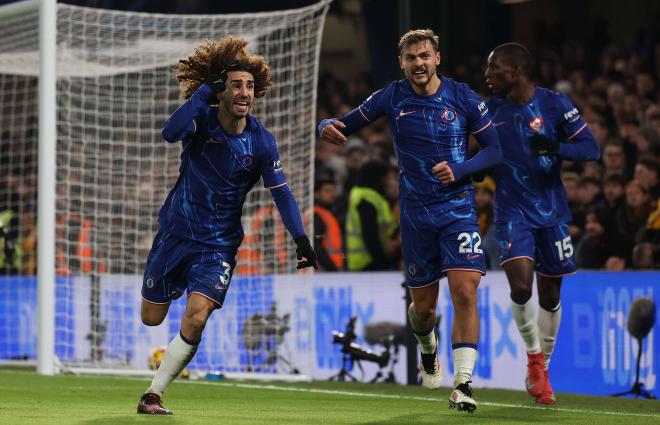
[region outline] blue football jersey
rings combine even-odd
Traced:
[[[568,222],[572,219],[565,191],[560,178],[561,156],[535,156],[528,139],[535,133],[539,133],[551,139],[570,144],[572,139],[581,134],[589,133],[586,124],[571,101],[565,95],[537,86],[530,102],[518,105],[501,96],[495,96],[487,102],[494,125],[497,129],[504,154],[503,161],[494,167],[494,177],[496,182],[495,203],[495,222],[500,224],[507,223],[525,223],[534,228],[545,228]],[[591,136],[586,143],[596,143]]]
[[[249,191],[262,176],[265,188],[274,188],[287,183],[280,161],[274,137],[251,115],[247,115],[247,125],[242,133],[235,135],[225,132],[219,123],[217,107],[203,107],[190,123],[183,142],[179,177],[159,213],[159,223],[162,229],[179,237],[221,247],[238,247],[243,239],[241,220],[242,207]]]
[[[440,162],[459,163],[467,160],[468,136],[470,132],[477,133],[487,127],[491,122],[485,102],[465,84],[456,82],[446,77],[441,77],[441,86],[435,94],[427,96],[418,95],[413,89],[409,79],[394,81],[384,88],[374,93],[359,106],[359,110],[367,121],[372,122],[385,114],[388,118],[393,136],[395,151],[399,164],[400,174],[399,178],[400,188],[399,195],[402,202],[422,203],[427,206],[457,198],[458,194],[472,190],[469,175],[450,185],[443,185],[432,173],[433,166]],[[461,196],[462,203],[471,204],[471,196]]]

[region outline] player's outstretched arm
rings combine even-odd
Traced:
[[[318,268],[316,263],[317,257],[308,238],[305,234],[301,218],[296,201],[286,183],[270,189],[271,194],[280,214],[284,224],[296,243],[297,247],[297,257],[299,261],[297,267],[299,269],[310,267]]]
[[[199,114],[206,109],[208,105],[208,101],[215,91],[208,84],[203,84],[173,113],[167,120],[162,130],[162,136],[167,142],[174,143],[183,140],[195,133],[197,124],[196,119]]]
[[[321,122],[318,127],[319,135],[321,136],[322,140],[337,145],[344,145],[347,141],[347,136],[352,134],[371,123],[364,115],[358,107],[340,119],[326,119]]]
[[[371,95],[359,106],[343,117],[338,119],[335,118],[322,120],[318,127],[318,133],[322,140],[337,145],[344,145],[347,141],[348,136],[365,127],[373,122],[385,113],[388,94],[393,86],[389,86],[385,89],[379,90]]]

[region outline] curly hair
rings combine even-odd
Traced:
[[[270,68],[266,62],[264,57],[250,53],[245,49],[248,43],[245,39],[232,36],[228,36],[216,41],[207,40],[198,45],[188,57],[179,61],[176,71],[176,80],[180,84],[182,98],[187,99],[193,94],[195,90],[209,79],[211,75],[220,73],[232,64],[237,64],[244,68],[254,76],[254,89],[255,97],[259,98],[265,95],[267,90],[272,84],[272,76]]]

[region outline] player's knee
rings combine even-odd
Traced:
[[[148,314],[143,312],[141,316],[142,323],[146,325],[147,326],[156,326],[160,325],[163,321],[165,316],[161,317],[160,317]]]
[[[409,316],[412,320],[414,319],[424,321],[430,319],[435,313],[435,303],[427,302],[412,302],[409,307]]]
[[[532,294],[532,289],[521,285],[512,285],[511,287],[510,296],[513,301],[518,304],[524,304],[531,298]]]
[[[465,284],[463,285],[456,285],[452,293],[452,298],[455,305],[459,305],[465,307],[476,306],[477,302],[477,289],[475,285]]]
[[[539,294],[539,304],[544,310],[552,311],[556,308],[560,301],[559,293],[553,293],[549,294]]]
[[[200,334],[203,330],[208,319],[209,315],[206,311],[202,310],[191,312],[186,312],[184,319],[187,328],[191,329],[192,332],[196,334]]]
[[[164,320],[168,312],[169,308],[169,304],[157,304],[148,302],[143,299],[141,307],[141,317],[142,323],[148,326],[157,326],[161,324]]]

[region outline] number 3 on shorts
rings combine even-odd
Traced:
[[[482,254],[483,250],[480,248],[481,242],[481,235],[477,232],[473,232],[471,236],[470,233],[464,232],[459,234],[457,239],[461,242],[459,246],[459,253],[469,253]]]
[[[223,260],[222,265],[225,268],[224,273],[220,278],[220,282],[224,285],[228,285],[229,281],[231,277],[231,268],[232,268],[231,264],[228,263],[224,261]]]

